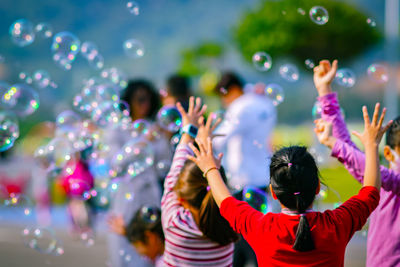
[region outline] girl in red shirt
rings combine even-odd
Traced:
[[[322,213],[312,211],[312,206],[315,196],[319,192],[320,184],[317,167],[314,159],[307,151],[305,147],[295,146],[284,148],[275,153],[271,160],[270,172],[271,176],[270,189],[274,198],[280,201],[282,208],[282,212],[277,214],[271,213],[264,214],[250,207],[247,203],[234,199],[223,181],[217,167],[219,161],[213,157],[211,138],[197,138],[200,149],[190,146],[196,156],[187,156],[190,160],[194,161],[202,171],[208,182],[215,200],[220,209],[221,214],[230,224],[233,229],[244,236],[255,252],[259,266],[343,266],[346,245],[356,231],[361,229],[371,212],[377,207],[379,200],[379,191],[381,184],[378,157],[378,145],[384,133],[390,124],[382,127],[385,109],[379,119],[379,104],[377,104],[371,123],[366,107],[363,108],[365,127],[363,134],[354,133],[364,144],[366,155],[366,162],[364,186],[357,195],[352,197],[335,210],[328,210]],[[199,131],[207,131],[211,134],[206,125],[201,125]],[[322,129],[328,133],[330,129]]]

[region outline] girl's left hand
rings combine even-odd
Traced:
[[[187,156],[188,159],[196,163],[197,166],[201,169],[203,173],[212,168],[217,168],[218,170],[221,164],[222,154],[223,153],[219,154],[218,158],[215,158],[213,154],[211,138],[209,136],[206,140],[206,144],[204,144],[201,140],[197,139],[196,141],[198,144],[200,149],[198,150],[193,144],[189,144],[190,147],[193,151],[196,157],[192,156]]]

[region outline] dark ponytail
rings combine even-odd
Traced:
[[[307,151],[305,147],[295,146],[280,149],[275,153],[271,159],[270,171],[271,175],[271,185],[277,197],[282,204],[289,209],[297,212],[300,216],[299,224],[296,233],[296,238],[293,245],[293,249],[303,252],[315,249],[315,247],[308,221],[306,215],[307,208],[311,205],[314,200],[317,189],[319,185],[319,174],[317,166],[313,157]]]
[[[186,161],[174,189],[178,196],[186,200],[190,205],[199,210],[199,218],[198,227],[207,238],[221,245],[225,245],[237,241],[238,237],[229,224],[221,215],[218,207],[209,189],[207,181],[202,175],[202,171],[198,168],[196,164],[191,161]],[[221,175],[226,183],[226,177],[223,169],[221,166]]]

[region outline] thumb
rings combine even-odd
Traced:
[[[362,135],[356,131],[352,131],[352,134],[361,140],[362,140]]]

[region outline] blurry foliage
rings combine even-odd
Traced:
[[[247,61],[251,61],[252,55],[258,51],[264,51],[268,53],[274,58],[281,56],[289,56],[301,62],[308,58],[319,60],[323,58],[347,60],[357,55],[370,46],[382,40],[382,35],[377,28],[371,27],[366,22],[368,17],[356,8],[348,4],[331,0],[301,0],[295,1],[291,0],[273,1],[262,0],[259,7],[245,12],[234,29],[234,38],[239,50]],[[311,7],[321,5],[329,12],[329,21],[324,25],[318,25],[312,22],[308,14]],[[301,15],[298,9],[304,10],[305,14]]]
[[[199,75],[203,73],[212,67],[214,61],[219,58],[223,56],[224,52],[223,46],[217,43],[211,42],[204,42],[194,47],[184,49],[181,53],[181,58],[178,71],[181,74],[189,76],[195,76]]]

